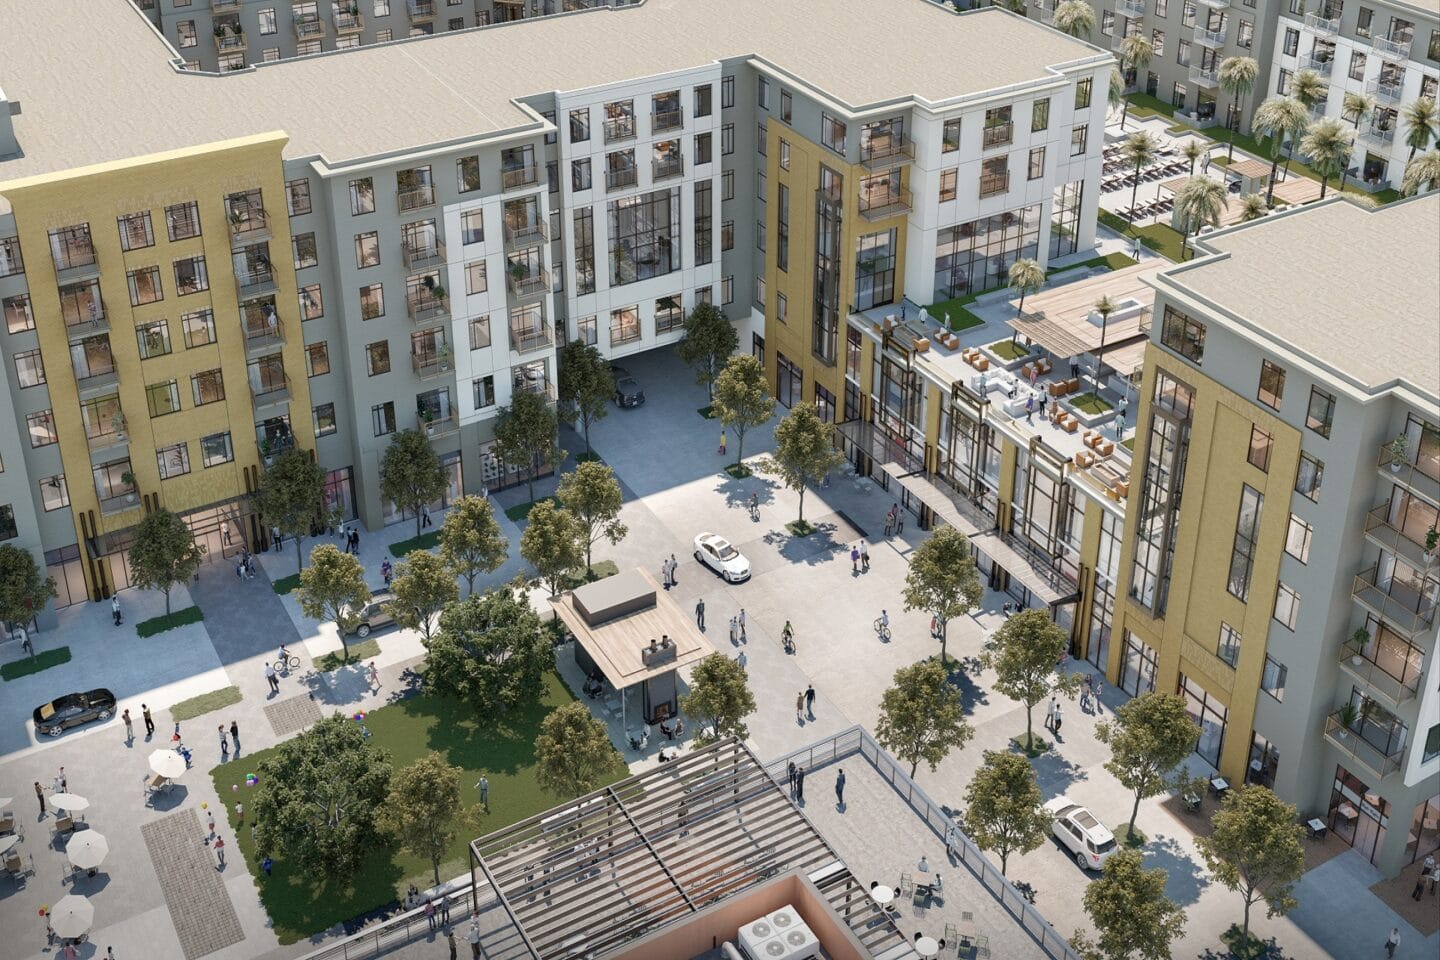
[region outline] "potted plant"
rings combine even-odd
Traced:
[[[1440,531],[1433,527],[1426,534],[1424,559],[1427,564],[1433,563],[1435,559],[1437,551],[1437,546],[1440,546]]]
[[[447,343],[441,346],[437,352],[437,359],[440,365],[441,372],[448,372],[451,363],[453,359],[453,348]]]
[[[1359,667],[1363,661],[1363,655],[1360,651],[1367,645],[1370,639],[1370,635],[1367,629],[1361,627],[1356,630],[1350,638],[1352,643],[1358,648],[1356,653],[1352,656],[1351,661],[1352,665]]]
[[[1408,437],[1403,434],[1399,434],[1388,443],[1387,447],[1390,457],[1390,465],[1392,472],[1399,473],[1404,464],[1408,450]]]
[[[1340,739],[1347,739],[1348,731],[1353,728],[1359,718],[1360,714],[1353,702],[1348,702],[1338,710],[1337,718],[1342,726],[1337,732]]]
[[[231,32],[234,36],[239,37],[243,35],[244,29],[242,24],[239,21],[233,22],[230,27]]]
[[[444,300],[447,296],[447,289],[441,285],[437,284],[431,289],[431,293],[434,298],[438,300]]]
[[[510,264],[510,270],[512,278],[517,282],[523,280],[527,274],[527,270],[524,264],[517,262]]]
[[[121,483],[127,487],[126,499],[128,503],[134,503],[136,499],[135,485],[136,481],[135,477],[131,471],[127,470],[120,477]]]

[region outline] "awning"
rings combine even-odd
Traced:
[[[994,526],[994,521],[957,493],[948,493],[923,473],[907,474],[899,464],[885,463],[880,466],[884,472],[933,511],[939,518],[973,540],[981,530],[988,530]]]

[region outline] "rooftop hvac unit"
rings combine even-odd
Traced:
[[[787,905],[769,916],[769,921],[775,932],[775,941],[783,946],[783,952],[777,956],[782,960],[804,960],[820,956],[819,942],[792,905]]]
[[[780,960],[778,955],[765,949],[766,944],[773,943],[776,932],[767,917],[761,917],[740,927],[738,940],[742,951],[749,960]],[[783,954],[783,945],[780,950]]]

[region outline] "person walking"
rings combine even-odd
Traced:
[[[748,659],[745,651],[741,649],[737,657],[737,662],[742,671],[746,669],[748,664]]]
[[[146,741],[150,740],[153,735],[155,730],[155,726],[151,712],[147,705],[142,702],[142,718],[146,732]]]
[[[117,595],[112,595],[111,607],[114,626],[121,625],[123,619],[121,609]]]
[[[852,546],[850,553],[850,557],[852,561],[852,574],[859,574],[859,568],[860,554],[858,545],[855,546]]]
[[[237,826],[243,826],[244,822],[244,811],[243,802],[237,801],[234,808]]]
[[[663,587],[667,590],[671,587],[670,574],[670,568],[668,559],[662,557],[661,570]]]
[[[479,792],[480,803],[484,806],[486,812],[489,813],[489,782],[487,777],[483,774],[475,785]]]
[[[240,743],[238,722],[232,719],[229,730],[233,743],[234,751],[238,757],[240,749]]]
[[[670,582],[672,587],[678,584],[677,574],[678,572],[678,560],[673,552],[669,559],[670,567]]]
[[[727,448],[727,441],[726,430],[722,427],[720,433],[718,453],[725,456]]]
[[[229,742],[225,728],[223,724],[218,725],[218,731],[222,762],[229,760]]]
[[[842,767],[837,774],[835,786],[835,791],[837,798],[837,807],[844,809],[844,791],[846,780],[845,774]]]
[[[433,526],[433,520],[428,505],[422,505],[421,510],[421,524],[422,528]]]
[[[393,579],[393,566],[387,558],[381,565],[381,571],[382,579],[387,589],[391,587]]]
[[[1421,900],[1428,877],[1429,869],[1423,867],[1417,876],[1415,885],[1412,891],[1411,898],[1417,902]]]
[[[807,715],[813,716],[813,704],[816,697],[813,685],[808,685],[804,695],[805,699],[805,706]]]
[[[274,863],[273,858],[267,855],[261,862],[261,868],[267,878],[272,875],[273,865]]]
[[[697,600],[695,608],[695,616],[698,630],[705,631],[705,603],[703,597]]]
[[[127,746],[133,743],[134,738],[132,718],[127,707],[122,714],[122,719],[126,733],[126,742]]]
[[[796,710],[797,720],[803,720],[804,714],[805,697],[803,692],[797,693],[796,706]]]
[[[273,665],[267,662],[264,667],[264,673],[268,684],[272,692],[277,693],[279,692],[278,678]]]
[[[381,685],[377,667],[374,661],[371,661],[367,668],[367,681],[371,689],[375,691],[379,690]]]
[[[433,899],[427,899],[425,904],[424,911],[429,931],[433,933],[436,929],[437,921]]]
[[[952,822],[946,829],[944,837],[946,849],[946,853],[949,858],[955,856],[953,852],[959,845],[959,831],[956,825]]]
[[[217,837],[214,842],[214,849],[217,860],[217,869],[223,869],[225,866],[225,843],[222,837]]]
[[[738,626],[736,616],[731,616],[729,623],[729,638],[732,645],[738,645]]]
[[[58,792],[68,792],[68,780],[65,771],[65,767],[61,765],[56,780],[58,784]]]
[[[1060,732],[1062,724],[1061,705],[1057,701],[1054,707],[1054,711],[1052,721],[1052,731],[1058,736]]]
[[[454,930],[451,929],[446,931],[446,936],[449,949],[449,960],[457,960],[457,943]]]
[[[792,759],[788,764],[787,770],[790,794],[793,796],[795,792],[797,772],[797,766]]]
[[[1045,727],[1049,729],[1052,725],[1057,707],[1057,697],[1053,695],[1046,713],[1044,723]]]
[[[787,618],[781,632],[782,645],[787,651],[792,648],[794,631],[790,621]]]
[[[1424,864],[1424,869],[1429,878],[1429,892],[1431,896],[1436,896],[1437,885],[1440,885],[1440,868],[1437,868],[1436,860],[1433,855],[1427,855]]]
[[[216,835],[214,810],[207,808],[207,818],[206,822],[207,830],[207,839],[213,839]]]
[[[745,609],[741,608],[738,615],[739,638],[741,643],[747,643],[748,641],[746,626],[747,619]]]
[[[868,545],[865,541],[861,541],[859,549],[860,549],[861,573],[868,573],[870,566],[870,557],[868,551]]]
[[[279,552],[282,548],[283,536],[278,526],[272,525],[270,529],[271,537],[271,548],[272,552]]]
[[[480,933],[478,921],[478,916],[472,915],[472,917],[467,934],[467,939],[470,945],[472,953],[472,960],[481,960],[480,941]]]
[[[1400,933],[1398,928],[1393,927],[1385,943],[1388,958],[1393,958],[1400,943]]]
[[[805,772],[803,767],[797,767],[796,778],[796,800],[803,803],[804,797],[803,793],[804,785]]]
[[[229,521],[222,521],[220,526],[222,537],[223,546],[231,546],[231,541],[230,528],[228,522]]]
[[[44,789],[38,780],[34,782],[34,788],[40,808],[40,816],[43,820],[47,813],[46,803]]]

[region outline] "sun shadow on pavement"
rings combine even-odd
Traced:
[[[1159,834],[1149,840],[1143,848],[1145,864],[1148,868],[1160,867],[1167,871],[1166,895],[1177,904],[1183,906],[1197,902],[1202,892],[1210,883],[1202,865],[1186,853],[1174,837]]]

